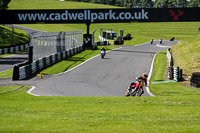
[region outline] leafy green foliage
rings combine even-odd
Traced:
[[[0,0],[0,10],[6,10],[8,7],[8,5],[11,0]]]

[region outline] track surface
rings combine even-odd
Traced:
[[[136,77],[141,75],[144,72],[149,73],[153,57],[158,51],[165,50],[174,45],[177,41],[172,42],[168,41],[164,41],[162,45],[158,45],[158,41],[154,41],[154,44],[152,45],[148,43],[136,46],[125,46],[120,49],[110,51],[105,57],[105,59],[101,59],[100,56],[93,59],[71,71],[62,74],[58,76],[53,76],[49,78],[35,84],[36,87],[31,93],[42,96],[84,96],[88,97],[93,96],[110,96],[119,97],[124,96],[125,91],[131,82],[134,81]],[[145,89],[143,96],[149,96]]]
[[[89,96],[87,97],[94,96],[115,96],[117,97],[124,96],[125,91],[132,81],[135,81],[135,77],[142,75],[143,72],[149,73],[153,57],[157,52],[168,49],[179,41],[169,42],[171,41],[163,41],[163,45],[159,45],[159,41],[155,41],[152,45],[149,43],[142,44],[137,46],[122,46],[122,48],[115,50],[113,50],[106,54],[105,59],[101,59],[100,56],[96,57],[84,64],[71,71],[64,73],[59,76],[55,75],[48,78],[40,79],[32,79],[28,81],[11,81],[7,79],[5,80],[0,80],[0,85],[11,84],[22,84],[35,86],[35,89],[28,91],[34,95],[45,96]],[[22,62],[18,59],[26,60],[26,55],[24,56],[20,56],[20,58],[15,60],[12,63],[13,57],[5,57],[8,59],[2,59],[7,66],[13,66],[15,63],[15,61]],[[15,27],[23,30],[29,33],[39,31],[32,29],[23,27],[15,25]],[[1,69],[5,69],[7,68],[2,66],[4,65],[1,62]],[[146,90],[143,96],[149,96]]]

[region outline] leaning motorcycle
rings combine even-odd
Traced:
[[[106,52],[102,50],[100,52],[102,60],[105,56],[106,54]]]
[[[145,84],[143,80],[136,78],[136,82],[131,83],[131,84],[127,89],[125,95],[126,97],[131,96],[141,96],[143,93],[143,88]]]

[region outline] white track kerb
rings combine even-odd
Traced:
[[[155,96],[150,92],[149,87],[149,81],[152,75],[153,71],[153,66],[155,58],[157,54],[158,53],[160,52],[157,52],[154,56],[152,61],[150,70],[149,75],[147,80],[148,86],[147,88],[146,86],[147,93],[151,96]],[[58,76],[71,71],[86,63],[91,60],[99,56],[100,56],[100,54],[98,55],[93,57],[87,60],[82,63],[71,69],[66,71],[56,75],[58,75]],[[37,87],[33,86],[32,85],[31,89],[28,90],[27,93],[34,96],[41,96],[39,95],[32,93],[32,91]],[[122,48],[121,46],[120,48],[116,48],[118,49]],[[113,50],[108,51],[107,53],[111,51]],[[115,48],[114,50],[116,50]]]
[[[161,51],[157,52],[154,56],[152,61],[150,70],[149,75],[147,81],[148,86],[146,88],[147,92],[150,96],[154,96],[154,94],[150,92],[149,87],[149,82],[151,77],[153,73],[153,67],[156,55],[160,52]]]

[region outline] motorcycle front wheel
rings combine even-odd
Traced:
[[[126,97],[130,96],[129,92],[127,90],[125,94]]]

